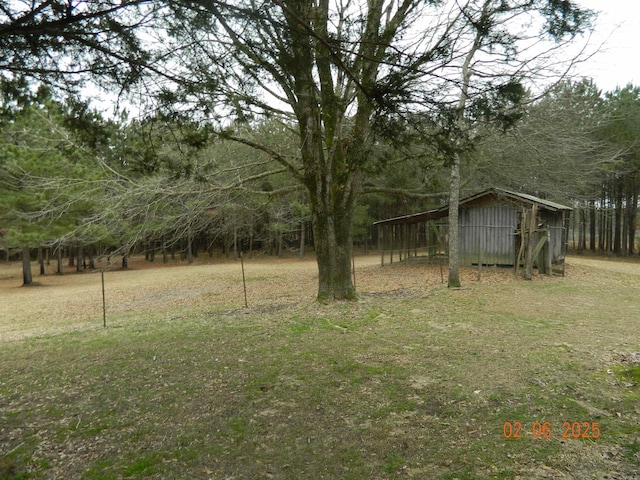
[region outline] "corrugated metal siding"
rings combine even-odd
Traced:
[[[518,212],[513,205],[499,204],[495,204],[488,206],[472,206],[460,209],[459,224],[459,246],[460,264],[467,265],[481,263],[491,265],[513,265],[515,257],[515,240],[513,234],[517,228],[518,218]]]
[[[563,217],[561,212],[554,215],[548,214],[544,219],[550,228],[550,239],[552,252],[552,262],[555,262],[563,258],[563,243],[565,236],[563,225]]]
[[[493,194],[479,197],[460,206],[459,214],[459,265],[472,265],[480,263],[490,265],[514,265],[521,238],[517,232],[519,218],[523,210],[530,211],[531,206],[513,199],[500,197]],[[548,225],[550,229],[551,259],[554,263],[563,260],[563,240],[566,240],[566,233],[563,227],[563,211],[550,211],[542,206],[538,207],[537,221],[543,228]],[[406,228],[413,223],[408,219],[406,223],[388,223],[387,238],[392,245],[391,249],[402,250],[413,248],[399,233],[402,228]],[[435,254],[441,246],[447,246],[446,235],[447,228],[444,224],[436,227],[433,223],[428,229],[428,251],[430,256]],[[536,258],[538,266],[545,265],[546,247]],[[533,244],[534,248],[546,232],[539,231],[534,234]],[[437,229],[442,231],[436,240],[433,232]],[[433,217],[432,223],[438,218]]]

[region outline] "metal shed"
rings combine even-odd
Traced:
[[[567,238],[566,228],[571,208],[542,198],[497,188],[491,188],[459,200],[459,259],[461,265],[473,265],[526,266],[527,261],[533,262],[542,272],[551,273],[552,265],[561,266],[563,272]],[[386,252],[391,263],[395,252],[401,260],[421,256],[431,259],[447,257],[447,218],[450,206],[446,205],[438,209],[374,222],[378,229],[378,238],[384,266]]]

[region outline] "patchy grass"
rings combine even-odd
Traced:
[[[123,290],[121,302],[131,307],[110,310],[109,328],[103,330],[94,314],[84,317],[72,306],[73,318],[61,320],[58,308],[23,327],[3,318],[6,335],[0,343],[0,478],[159,479],[275,478],[280,479],[508,479],[527,478],[634,479],[640,466],[640,388],[637,383],[640,354],[638,275],[588,266],[572,266],[567,278],[537,278],[531,282],[514,280],[509,270],[483,270],[483,281],[476,282],[476,271],[466,271],[461,291],[442,288],[438,270],[424,265],[360,266],[358,273],[361,302],[320,305],[312,302],[313,292],[298,293],[301,284],[313,284],[313,264],[286,263],[287,274],[249,263],[254,287],[279,289],[262,295],[253,290],[249,310],[233,307],[233,298],[212,296],[212,292],[236,292],[238,279],[215,275],[218,267],[159,268],[153,281],[142,281],[149,271],[112,272],[108,288]],[[64,276],[64,290],[52,284],[41,289],[42,296],[72,291],[74,277],[82,289],[93,276]],[[17,301],[34,290],[15,289],[8,295]],[[179,289],[162,284],[163,277],[180,278]],[[129,293],[120,281],[137,282],[137,291]],[[185,302],[175,292],[192,292]],[[539,435],[545,421],[550,437]],[[50,304],[68,297],[46,297]],[[215,278],[209,287],[200,279]]]

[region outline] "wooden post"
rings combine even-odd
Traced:
[[[403,230],[404,239],[405,261],[406,262],[408,263],[410,251],[410,234],[411,230],[409,224],[405,224]]]
[[[524,278],[531,281],[533,273],[533,269],[534,255],[533,256],[534,246],[533,244],[534,240],[534,234],[536,227],[537,208],[537,204],[533,203],[531,207],[530,216],[528,224],[528,228],[526,252],[526,263],[525,274]]]
[[[527,223],[527,213],[524,207],[522,207],[520,222],[520,229],[519,233],[520,237],[520,243],[516,257],[515,261],[514,276],[517,276],[525,246],[525,226]]]
[[[409,224],[405,224],[404,226],[403,224],[403,244],[404,256],[405,262],[408,262],[409,254],[409,248],[410,230],[410,226]]]
[[[554,275],[553,274],[552,267],[552,260],[553,252],[551,242],[551,230],[549,225],[547,225],[546,238],[546,251],[545,264],[546,274],[550,276]]]
[[[482,261],[482,244],[480,236],[480,232],[477,232],[478,254],[478,267],[477,280],[481,282]],[[480,230],[480,227],[477,227],[478,230]]]

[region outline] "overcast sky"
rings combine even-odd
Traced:
[[[596,29],[591,41],[594,49],[604,42],[599,52],[595,54],[589,61],[577,67],[576,72],[580,75],[594,78],[596,85],[604,91],[610,91],[619,86],[624,87],[628,82],[640,87],[640,0],[575,0],[582,6],[601,12],[596,23]]]
[[[582,6],[600,12],[599,16],[596,21],[595,30],[591,35],[589,52],[598,51],[587,61],[577,66],[573,73],[578,77],[590,77],[594,79],[597,86],[605,92],[614,90],[618,86],[623,87],[629,83],[640,86],[640,0],[574,0]],[[576,42],[577,49],[580,40]]]

